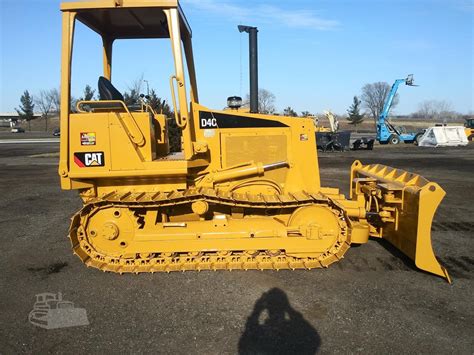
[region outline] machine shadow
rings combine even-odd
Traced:
[[[238,354],[315,354],[321,345],[321,339],[317,331],[313,328],[309,322],[305,320],[301,313],[292,308],[285,292],[278,288],[273,288],[262,295],[256,302],[253,310],[247,320],[245,329],[239,341],[238,348]]]
[[[385,239],[376,239],[376,242],[380,245],[393,256],[397,259],[400,260],[407,269],[415,271],[423,271],[416,267],[415,262]]]

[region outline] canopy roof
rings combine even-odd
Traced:
[[[76,18],[84,24],[98,33],[103,36],[115,39],[134,38],[169,38],[169,33],[167,19],[163,10],[173,8],[178,9],[180,20],[180,29],[183,35],[187,35],[191,38],[191,29],[177,0],[99,0],[95,1],[73,2],[63,2],[61,5],[61,11],[68,11],[77,13]]]

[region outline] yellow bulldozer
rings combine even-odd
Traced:
[[[200,104],[193,57],[190,26],[177,0],[101,0],[86,2],[66,2],[62,3],[61,139],[59,173],[62,190],[77,189],[85,205],[72,219],[70,234],[73,250],[87,266],[119,273],[163,272],[192,270],[307,269],[326,267],[342,258],[351,245],[367,243],[370,237],[386,239],[415,262],[418,268],[450,280],[447,271],[437,261],[431,245],[431,223],[436,210],[445,193],[440,186],[418,175],[381,165],[365,165],[358,161],[352,163],[349,200],[337,188],[321,187],[313,119],[259,114],[253,77],[249,111],[234,105],[225,110],[212,110]],[[174,118],[155,111],[144,98],[139,107],[131,108],[125,104],[123,96],[112,84],[112,50],[114,41],[154,38],[170,41],[174,67],[169,80]],[[94,31],[103,39],[103,75],[99,80],[100,101],[78,101],[75,111],[70,106],[72,56],[75,24],[77,20]],[[170,118],[182,131],[182,152],[170,154],[168,136]],[[252,36],[256,28],[243,28]]]

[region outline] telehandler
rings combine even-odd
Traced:
[[[431,246],[431,225],[434,214],[445,193],[440,186],[417,175],[378,164],[367,166],[356,160],[351,167],[350,198],[346,199],[337,188],[321,187],[314,126],[311,119],[259,114],[255,86],[251,92],[250,113],[234,107],[229,110],[212,110],[199,103],[191,38],[191,29],[177,0],[101,0],[86,2],[66,2],[61,5],[62,14],[61,131],[59,174],[62,189],[77,189],[85,205],[72,219],[70,234],[73,250],[87,266],[118,273],[163,272],[192,270],[277,269],[309,269],[325,267],[341,259],[352,243],[364,244],[372,237],[386,239],[415,262],[418,268],[450,280],[446,269],[438,263]],[[170,39],[175,71],[169,75],[175,122],[182,130],[182,152],[169,153],[167,117],[151,108],[145,99],[137,110],[127,107],[121,94],[112,84],[112,50],[114,41],[143,38]],[[70,106],[70,84],[75,21],[79,21],[101,36],[103,47],[103,75],[99,80],[100,101],[79,101],[74,113]]]
[[[398,87],[403,83],[408,86],[419,86],[414,84],[413,74],[409,74],[406,79],[396,79],[392,86],[390,91],[387,96],[382,110],[378,118],[376,128],[376,139],[381,144],[391,144],[395,145],[401,142],[418,144],[419,140],[423,134],[423,132],[406,132],[405,127],[396,127],[388,121],[388,116],[394,99],[398,90]]]

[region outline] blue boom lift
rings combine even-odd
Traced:
[[[377,124],[377,134],[376,139],[382,144],[397,144],[401,141],[408,143],[417,143],[418,138],[422,136],[422,132],[407,133],[403,127],[394,127],[388,120],[388,115],[394,98],[400,84],[404,83],[409,86],[417,86],[413,84],[413,74],[411,74],[405,79],[397,79],[392,86],[389,94],[386,99],[383,109],[379,116]]]

